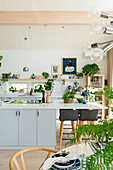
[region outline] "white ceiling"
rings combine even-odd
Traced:
[[[69,50],[82,49],[84,48],[84,44],[90,40],[92,42],[100,40],[101,41],[112,38],[112,36],[105,35],[99,36],[101,37],[95,36],[91,36],[89,33],[89,26],[76,25],[74,26],[69,25],[65,26],[50,25],[46,26],[42,25],[38,26],[35,25],[33,26],[15,25],[17,26],[11,25],[12,26],[7,25],[8,26],[4,25],[0,26],[0,50],[8,50],[23,49],[32,50],[39,49],[37,50],[44,49],[64,49]],[[23,40],[26,36],[27,40]]]
[[[50,49],[60,49],[73,50],[78,49],[76,50],[82,49],[84,48],[84,44],[88,41],[101,41],[105,40],[112,39],[112,36],[103,35],[99,37],[100,36],[91,36],[89,33],[89,26],[75,25],[76,26],[69,25],[62,27],[64,26],[50,25],[46,26],[42,25],[38,26],[35,25],[30,27],[25,25],[0,25],[0,50],[17,50],[15,49],[22,50]],[[113,10],[113,0],[0,0],[0,9],[1,11],[14,10],[41,10],[50,11],[52,10],[71,11],[79,10],[77,11],[84,10],[88,10],[92,7],[99,7],[103,10]],[[29,38],[27,39],[29,40],[24,40],[25,37]]]
[[[37,11],[43,10],[47,10],[45,11],[52,10],[58,10],[56,11],[63,10],[71,10],[75,11],[88,10],[93,7],[98,7],[102,9],[103,10],[113,10],[113,0],[0,0],[0,10],[39,10]]]

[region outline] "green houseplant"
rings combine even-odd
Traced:
[[[52,103],[52,96],[51,96],[54,85],[53,81],[55,81],[53,79],[49,79],[45,84],[44,86],[46,91],[46,96],[47,94],[46,99],[47,104],[48,103]]]
[[[7,82],[10,77],[11,73],[2,73],[2,77],[1,81],[3,82]]]
[[[41,85],[36,85],[38,86],[35,86],[34,92],[41,92],[46,89]]]
[[[45,72],[43,72],[42,75],[43,76],[46,78],[50,77],[49,76],[49,73]]]
[[[84,73],[86,75],[93,76],[98,73],[100,69],[97,64],[93,63],[95,64],[89,64],[85,65],[82,69],[82,73]]]
[[[81,72],[76,72],[76,74],[75,74],[77,77],[79,79],[83,77],[83,73]]]
[[[87,169],[91,170],[102,169],[106,169],[110,170],[113,169],[113,141],[109,140],[109,139],[113,137],[113,119],[110,120],[105,120],[98,122],[100,123],[96,125],[90,124],[92,125],[85,125],[79,126],[81,127],[77,129],[73,132],[70,134],[75,133],[76,133],[76,138],[74,139],[72,139],[66,144],[71,143],[69,144],[75,143],[76,140],[79,141],[79,139],[82,135],[86,137],[88,137],[87,138],[86,142],[91,139],[91,140],[95,140],[103,145],[102,144],[104,141],[106,144],[105,148],[101,148],[101,150],[92,155],[88,157],[87,162]]]
[[[73,99],[75,98],[75,93],[73,92],[67,92],[63,95],[62,99],[64,100],[64,103],[73,103]]]

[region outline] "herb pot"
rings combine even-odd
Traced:
[[[52,96],[46,96],[46,103],[52,103]]]
[[[64,100],[64,103],[73,103],[73,98],[69,98],[66,100]]]

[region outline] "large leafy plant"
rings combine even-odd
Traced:
[[[87,161],[87,168],[92,170],[93,169],[95,170],[95,166],[98,169],[103,167],[103,169],[104,169],[108,168],[106,169],[110,170],[111,166],[113,169],[113,141],[108,140],[113,137],[113,119],[112,119],[108,121],[106,120],[100,121],[99,124],[95,125],[91,124],[92,125],[85,125],[79,126],[81,127],[77,129],[73,132],[70,134],[75,133],[76,133],[76,138],[70,140],[67,144],[70,143],[70,144],[75,143],[76,139],[78,142],[79,140],[82,135],[86,137],[88,137],[87,138],[86,142],[91,139],[91,140],[95,140],[101,143],[105,142],[106,144],[105,149],[103,149],[96,153],[90,156]]]
[[[92,76],[98,73],[100,69],[97,64],[93,63],[95,64],[89,64],[85,65],[82,69],[82,73],[84,73],[86,75]]]

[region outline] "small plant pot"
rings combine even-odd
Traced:
[[[52,103],[52,96],[48,96],[50,95],[46,96],[46,103]]]
[[[64,100],[64,103],[73,103],[73,98],[69,98],[66,100]]]

